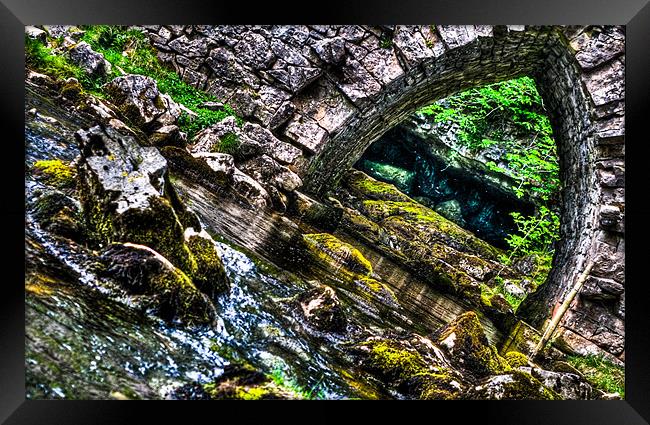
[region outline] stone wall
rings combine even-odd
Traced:
[[[535,76],[550,114],[559,148],[563,186],[562,237],[550,280],[520,310],[537,326],[541,326],[555,304],[560,301],[590,259],[596,262],[589,280],[567,316],[561,330],[564,341],[581,352],[604,352],[623,359],[624,283],[624,27],[446,26],[150,26],[145,27],[162,60],[172,64],[185,81],[210,92],[232,105],[239,114],[270,129],[277,137],[302,149],[291,167],[303,178],[306,191],[319,196],[337,184],[339,178],[379,136],[420,107],[462,90],[526,74]]]

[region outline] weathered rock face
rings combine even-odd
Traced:
[[[469,312],[462,315],[439,332],[437,336],[438,343],[446,350],[455,366],[479,378],[508,371],[511,369],[507,361],[498,354],[495,347],[490,346],[478,318],[474,312]]]
[[[153,130],[163,126],[173,125],[181,114],[181,108],[168,96],[159,92],[155,80],[149,77],[138,75],[125,75],[114,79],[103,88],[110,96],[112,101],[118,106],[120,110],[133,124],[144,129]]]
[[[557,250],[556,265],[547,284],[519,308],[539,327],[550,312],[547,307],[559,301],[572,283],[568,277],[579,275],[589,257],[598,261],[592,275],[623,283],[624,165],[624,28],[613,26],[570,27],[437,25],[380,27],[358,26],[193,26],[182,32],[162,25],[147,29],[161,59],[174,66],[183,79],[200,88],[206,89],[232,105],[238,113],[253,120],[303,152],[293,163],[308,192],[320,195],[336,186],[338,179],[381,134],[420,107],[461,90],[526,74],[535,76],[552,119],[565,185],[561,204],[569,206],[562,211],[562,237]],[[610,317],[625,318],[620,296],[609,309]],[[273,153],[263,152],[283,164]]]
[[[173,265],[164,257],[152,249],[145,246],[129,243],[118,243],[109,245],[102,255],[101,260],[106,264],[104,274],[120,282],[130,293],[150,296],[158,315],[165,319],[170,320],[177,318],[183,322],[192,325],[211,323],[214,317],[214,307],[207,296],[200,292],[187,275]]]
[[[75,135],[79,143],[83,158],[79,169],[84,217],[90,240],[96,244],[102,245],[116,241],[138,243],[154,249],[194,280],[199,287],[212,295],[227,288],[227,279],[213,243],[201,235],[189,235],[186,243],[184,229],[165,190],[165,177],[168,163],[155,147],[141,147],[132,136],[125,136],[113,128],[96,126],[88,130],[80,130]],[[185,211],[179,210],[181,216]]]
[[[322,286],[311,290],[301,294],[298,300],[301,310],[306,320],[315,327],[320,330],[331,332],[340,332],[344,330],[346,322],[345,317],[343,313],[341,304],[333,289],[327,286]]]
[[[85,42],[80,42],[73,47],[67,52],[72,62],[76,64],[86,71],[89,75],[99,77],[105,77],[111,74],[112,68],[111,64],[100,54],[92,50],[89,44]]]

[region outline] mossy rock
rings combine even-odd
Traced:
[[[224,173],[218,173],[209,166],[205,160],[193,157],[187,150],[173,146],[166,146],[160,149],[160,153],[165,157],[172,172],[185,177],[192,181],[200,183],[207,188],[217,193],[225,193],[230,183],[228,176]]]
[[[84,92],[83,87],[80,83],[76,78],[68,78],[62,85],[60,92],[62,96],[74,102],[76,102],[82,99],[85,93]]]
[[[196,271],[192,275],[192,281],[201,291],[212,297],[216,294],[225,291],[229,288],[229,283],[227,275],[213,241],[197,234],[189,236],[186,241],[187,245],[195,260],[197,265]]]
[[[413,201],[401,202],[378,200],[367,200],[362,203],[363,211],[368,217],[377,222],[381,222],[390,217],[399,217],[398,221],[394,220],[395,223],[401,223],[406,228],[411,228],[420,238],[424,237],[429,239],[433,237],[457,250],[477,254],[492,260],[498,260],[500,251],[483,240],[432,210]]]
[[[376,180],[362,172],[357,170],[350,170],[342,179],[343,186],[349,190],[353,194],[359,197],[368,199],[388,201],[393,201],[412,202],[412,199],[395,188],[393,185]]]
[[[116,280],[131,294],[152,296],[151,301],[158,315],[165,320],[177,319],[188,325],[199,325],[211,323],[215,315],[214,307],[208,297],[197,288],[189,277],[159,253],[146,246],[129,243],[113,243],[102,254],[101,259],[105,267],[101,274]]]
[[[149,208],[143,209],[130,209],[113,219],[113,226],[116,230],[114,240],[145,245],[157,251],[188,275],[193,276],[197,270],[197,263],[184,241],[184,232],[176,215],[169,201],[162,197],[150,197],[149,202]]]
[[[330,234],[326,233],[320,233],[316,234],[303,234],[303,240],[306,247],[315,259],[326,266],[336,270],[342,267],[347,269],[348,273],[355,275],[368,276],[372,273],[372,265],[363,255],[358,249]]]
[[[204,390],[212,400],[260,400],[303,399],[302,395],[295,392],[288,388],[282,386],[275,382],[268,376],[248,365],[237,365],[233,366],[229,365],[224,369],[224,373],[216,381],[203,385]]]
[[[394,292],[385,284],[373,278],[364,276],[353,280],[353,282],[360,293],[364,295],[367,299],[376,300],[385,305],[397,308],[399,308],[399,304]]]
[[[495,400],[562,400],[561,396],[552,390],[546,387],[537,379],[527,372],[517,370],[513,370],[508,373],[489,377],[468,392],[464,397],[468,399]]]
[[[438,343],[447,350],[453,363],[456,367],[469,373],[476,377],[481,377],[510,371],[511,367],[505,359],[499,355],[496,348],[490,344],[482,326],[475,312],[469,311],[459,316],[440,331],[437,336]]]
[[[423,355],[406,341],[387,339],[373,339],[357,344],[357,349],[363,353],[362,367],[396,390],[414,399],[454,399],[458,397],[461,386],[447,369],[432,366]]]
[[[36,178],[43,181],[47,184],[59,189],[74,188],[76,184],[76,169],[72,166],[58,159],[51,160],[40,160],[35,162],[33,166],[33,172]]]
[[[528,357],[520,352],[514,351],[508,351],[504,356],[505,359],[512,368],[518,368],[524,366],[528,366],[529,362]]]
[[[52,233],[78,242],[83,240],[83,234],[84,232],[80,212],[75,202],[69,197],[63,193],[58,191],[48,191],[37,196],[29,202],[29,207],[32,212],[34,217],[42,228]]]

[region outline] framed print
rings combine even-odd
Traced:
[[[20,159],[6,161],[6,236],[8,270],[3,322],[1,419],[9,423],[116,423],[147,404],[117,402],[157,400],[162,417],[184,417],[174,401],[218,401],[217,410],[241,415],[241,420],[263,420],[269,413],[224,401],[449,401],[461,421],[474,412],[509,423],[648,423],[645,302],[640,255],[645,237],[642,205],[644,144],[631,135],[641,131],[647,98],[645,43],[650,36],[650,8],[642,2],[597,8],[578,3],[493,8],[485,3],[452,8],[446,4],[328,8],[318,20],[276,9],[272,20],[265,7],[244,13],[224,4],[208,18],[204,6],[171,4],[150,8],[123,4],[5,4],[1,30],[7,46],[2,74],[8,147]],[[400,404],[375,403],[372,409],[352,403],[352,410],[400,416]],[[416,404],[424,413],[440,405]],[[464,405],[482,400],[480,412]],[[336,412],[318,403],[324,415]]]

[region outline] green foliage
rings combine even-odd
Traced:
[[[220,139],[219,143],[213,145],[212,150],[214,152],[228,154],[237,157],[241,143],[238,137],[235,133],[227,133]]]
[[[77,79],[86,87],[91,86],[90,80],[82,69],[71,63],[62,55],[55,54],[51,48],[47,47],[38,39],[32,39],[25,35],[25,55],[26,67],[33,69],[52,77],[56,80],[64,80],[72,77]]]
[[[625,399],[625,371],[624,367],[618,366],[601,356],[597,355],[588,355],[586,356],[570,356],[567,360],[570,364],[580,371],[593,386],[608,393],[618,392]]]
[[[83,26],[85,33],[83,38],[96,51],[103,54],[106,59],[113,65],[113,77],[126,73],[143,75],[153,78],[161,92],[167,94],[176,102],[182,104],[197,115],[193,117],[184,112],[178,122],[180,129],[188,134],[189,139],[193,137],[198,131],[222,120],[228,116],[237,116],[228,104],[221,111],[214,111],[200,107],[202,103],[210,101],[215,102],[220,101],[216,97],[194,87],[182,80],[178,74],[171,69],[166,68],[159,60],[155,51],[144,34],[138,30],[119,26],[103,25]],[[237,121],[241,125],[242,119],[237,117]]]
[[[510,235],[505,239],[511,249],[510,254],[510,259],[516,254],[520,256],[533,254],[546,253],[551,251],[555,241],[559,239],[559,228],[560,224],[558,215],[544,206],[540,206],[536,215],[525,217],[516,211],[511,213],[518,230],[517,234]]]
[[[311,400],[312,399],[325,399],[326,396],[322,388],[318,388],[322,381],[322,377],[315,385],[310,388],[306,388],[300,385],[294,380],[289,378],[281,367],[277,366],[269,376],[273,381],[273,382],[279,386],[287,389],[294,393],[301,395],[305,399]]]
[[[528,189],[539,194],[544,199],[549,199],[559,191],[559,171],[555,144],[549,119],[545,114],[542,100],[532,79],[528,77],[519,78],[461,92],[420,110],[422,114],[434,116],[435,122],[446,122],[458,124],[459,129],[458,138],[460,143],[474,152],[495,145],[503,146],[507,152],[502,159],[502,164],[490,163],[488,168],[507,174],[521,182],[516,192],[521,198],[525,193],[524,189]],[[505,132],[512,133],[513,127],[520,136],[515,140],[504,138]]]

